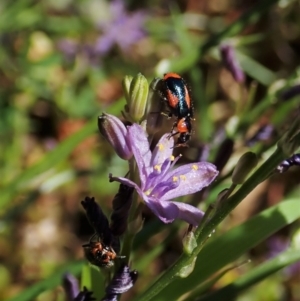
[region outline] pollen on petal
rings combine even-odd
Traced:
[[[177,182],[178,181],[178,177],[177,176],[173,176],[173,180],[172,178],[173,182]]]
[[[198,166],[195,164],[193,164],[192,167],[193,170],[198,170]]]
[[[156,171],[161,172],[161,165],[155,165],[154,168]]]
[[[185,175],[180,175],[180,179],[184,181],[187,179]]]
[[[162,143],[158,143],[160,144],[157,144],[157,146],[159,150],[160,151],[164,151],[164,147],[165,148],[163,144]]]

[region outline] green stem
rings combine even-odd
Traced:
[[[135,190],[133,193],[132,199],[132,203],[129,214],[127,224],[128,222],[128,228],[126,232],[125,232],[122,249],[122,256],[125,256],[125,262],[128,264],[130,260],[130,255],[132,247],[133,240],[135,235],[129,228],[131,223],[136,219],[136,212],[138,205],[138,196]],[[139,180],[138,181],[138,176],[136,173],[137,169],[136,168],[136,163],[134,159],[132,158],[129,162],[129,178],[133,181],[137,183]]]
[[[202,230],[197,240],[197,247],[193,251],[191,255],[188,255],[183,253],[175,263],[141,296],[136,301],[149,301],[168,285],[175,278],[179,271],[189,263],[192,257],[197,256],[208,237],[222,220],[251,192],[255,187],[268,177],[271,173],[284,159],[284,155],[280,149],[276,149],[276,150],[265,163],[263,163],[260,167],[240,188],[237,192],[228,198]]]

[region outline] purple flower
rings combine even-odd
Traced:
[[[296,85],[294,86],[289,88],[281,92],[279,96],[282,100],[287,101],[294,98],[294,97],[299,95],[300,93],[300,85]]]
[[[237,61],[234,49],[231,45],[225,44],[224,44],[220,46],[220,51],[222,60],[226,68],[229,70],[236,82],[240,83],[244,82],[245,78],[245,76],[241,68],[240,67],[239,62]]]
[[[85,198],[81,203],[86,212],[87,216],[88,219],[95,232],[101,239],[105,245],[111,245],[113,241],[113,236],[109,227],[109,222],[107,218],[100,207],[95,201],[94,197],[90,198],[91,197],[85,197]]]
[[[286,239],[281,238],[277,236],[272,236],[267,242],[269,249],[268,256],[269,258],[273,258],[290,248],[290,242]],[[300,261],[298,261],[286,267],[283,271],[284,271],[285,275],[290,277],[296,275],[300,274]]]
[[[120,158],[125,159],[123,160],[128,160],[132,157],[132,153],[129,147],[126,139],[127,133],[127,129],[123,123],[118,118],[114,116],[109,114],[104,113],[98,117],[98,127],[100,132],[104,137],[111,145],[114,149]]]
[[[136,281],[138,277],[138,272],[135,270],[130,270],[129,266],[124,265],[120,267],[120,268],[113,278],[110,283],[106,288],[105,291],[106,291],[106,295],[100,300],[105,301],[117,301],[118,299],[118,295],[122,294],[126,292],[133,286]]]
[[[271,139],[275,132],[275,130],[273,126],[269,124],[267,124],[262,126],[261,126],[251,138],[246,141],[246,145],[250,147],[254,145],[256,143],[260,141],[267,141]]]
[[[84,287],[82,291],[79,290],[79,287],[77,279],[72,275],[68,273],[63,276],[63,285],[66,295],[67,300],[70,301],[90,301],[95,300],[92,295],[94,294],[85,287]]]
[[[145,36],[145,32],[143,28],[146,15],[143,11],[139,11],[132,13],[128,13],[125,9],[124,5],[124,1],[116,0],[110,3],[111,18],[110,21],[102,22],[98,23],[98,27],[103,33],[98,39],[95,44],[95,52],[101,55],[106,54],[115,44],[118,45],[123,52],[127,52],[133,44],[137,42]]]
[[[77,42],[73,40],[69,39],[60,39],[57,44],[57,48],[63,53],[68,61],[73,61],[75,58],[80,48]]]
[[[138,167],[141,182],[140,186],[127,178],[110,176],[110,181],[118,181],[124,184],[135,188],[139,195],[158,218],[165,223],[170,223],[177,219],[181,219],[195,226],[198,225],[204,213],[196,207],[180,202],[169,201],[180,196],[191,194],[199,191],[210,184],[217,176],[218,172],[213,164],[205,162],[198,162],[184,165],[174,169],[172,168],[180,157],[174,158],[172,155],[174,144],[174,139],[167,134],[161,138],[156,146],[155,150],[151,153],[147,137],[142,127],[136,124],[128,127],[128,137],[127,141],[129,142]]]
[[[67,300],[70,301],[74,299],[79,293],[80,292],[78,283],[77,279],[71,274],[67,273],[63,276],[63,286],[67,296]]]

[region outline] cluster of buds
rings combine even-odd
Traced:
[[[145,117],[147,105],[148,96],[149,88],[147,80],[140,72],[137,76],[133,77],[129,76],[125,76],[123,80],[123,88],[127,104],[125,107],[125,116],[129,121],[134,122],[140,123]]]

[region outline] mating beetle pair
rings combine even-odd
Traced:
[[[170,136],[170,137],[175,135],[180,134],[176,143],[176,147],[181,146],[186,146],[186,144],[189,140],[191,136],[192,126],[190,121],[194,120],[193,115],[193,106],[186,83],[181,76],[175,73],[166,73],[161,81],[162,85],[160,93],[165,101],[169,112],[166,114],[170,119],[173,115],[178,119],[174,122]],[[175,128],[176,132],[172,133]]]

